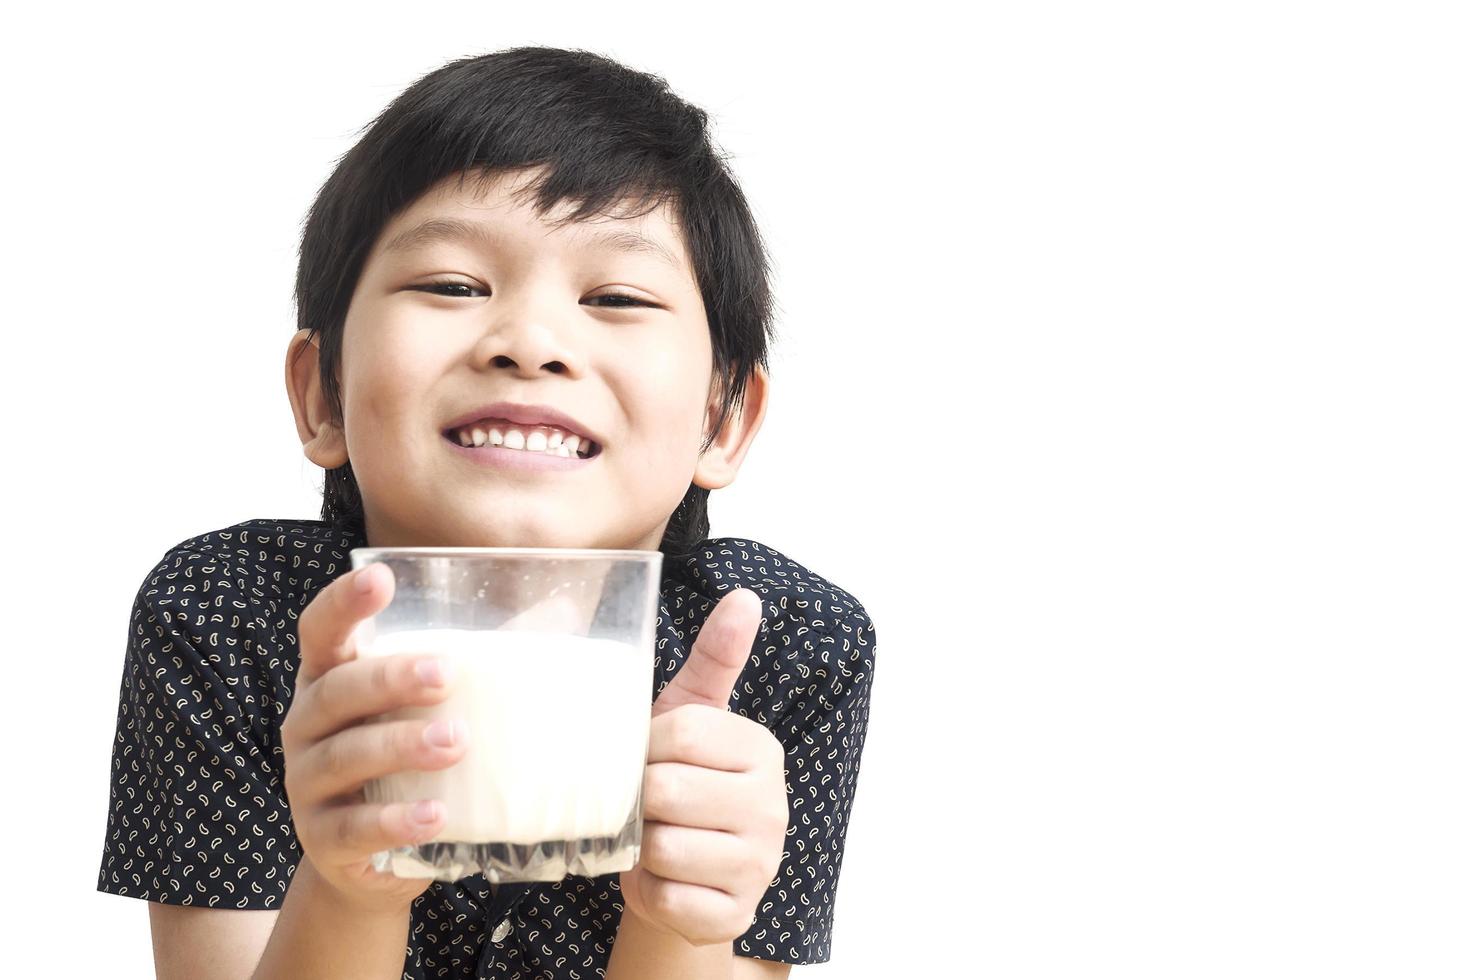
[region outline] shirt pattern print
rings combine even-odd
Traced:
[[[348,551],[367,542],[340,527],[317,521],[252,520],[188,539],[170,549],[146,577],[135,598],[122,672],[105,839],[97,890],[167,904],[240,909],[279,909],[301,853],[284,788],[280,725],[290,705],[299,656],[296,621],[315,593],[351,567]],[[801,965],[829,961],[835,896],[868,718],[876,639],[872,622],[854,596],[759,542],[726,537],[706,540],[692,557],[663,563],[651,702],[680,668],[709,613],[724,593],[744,586],[762,597],[764,619],[728,708],[769,728],[785,747],[789,822],[779,870],[760,901],[752,925],[732,945],[737,955]],[[617,874],[493,886],[479,873],[451,882],[436,882],[413,902],[403,978],[537,978],[575,980],[604,976],[623,908]]]

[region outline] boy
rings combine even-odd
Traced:
[[[324,184],[304,230],[297,284],[300,329],[287,349],[287,388],[306,456],[327,470],[322,521],[249,521],[183,541],[168,551],[138,592],[122,686],[101,890],[148,899],[160,976],[217,977],[783,977],[791,964],[827,961],[835,890],[866,726],[876,634],[861,604],[841,589],[757,541],[706,538],[708,491],[731,483],[765,415],[770,297],[762,245],[742,195],[708,141],[704,113],[673,96],[662,81],[587,52],[523,47],[453,62],[417,81],[387,108]],[[442,701],[446,682],[430,655],[357,660],[352,628],[392,600],[392,574],[379,565],[350,573],[349,549],[368,545],[638,548],[664,552],[641,860],[627,873],[490,887],[482,873],[452,882],[400,879],[371,869],[372,852],[432,837],[444,818],[442,803],[367,805],[361,785],[388,772],[451,766],[466,745],[463,728],[367,720],[398,706]]]

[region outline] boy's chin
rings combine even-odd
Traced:
[[[492,522],[477,522],[470,525],[451,529],[447,536],[451,540],[448,546],[490,548],[591,548],[602,546],[590,540],[586,529],[567,525],[551,527],[517,525],[497,526]]]

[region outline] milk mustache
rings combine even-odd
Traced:
[[[366,799],[378,803],[439,799],[445,807],[447,823],[431,841],[533,843],[617,835],[627,824],[644,777],[650,724],[653,659],[651,650],[604,638],[515,630],[444,629],[407,630],[378,637],[360,648],[362,657],[431,652],[450,664],[449,697],[434,706],[405,706],[374,720],[462,718],[468,726],[468,745],[460,761],[442,770],[401,772],[367,783]]]

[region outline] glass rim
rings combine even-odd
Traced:
[[[654,550],[566,548],[546,547],[452,547],[379,546],[350,549],[349,554],[354,557],[360,555],[367,557],[382,555],[405,558],[422,557],[469,557],[504,558],[554,556],[571,559],[602,560],[614,559],[648,561],[657,556],[661,557],[663,552]]]

